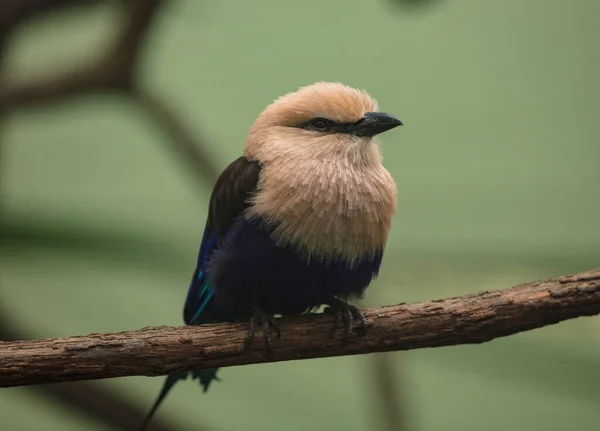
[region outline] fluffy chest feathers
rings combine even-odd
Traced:
[[[396,185],[388,171],[379,163],[357,163],[346,157],[316,158],[300,160],[291,156],[263,165],[257,191],[246,213],[248,217],[258,217],[277,224],[272,236],[278,245],[293,247],[307,257],[328,260],[342,259],[353,263],[372,256],[383,249],[386,243],[396,205]]]

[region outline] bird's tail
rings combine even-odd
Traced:
[[[156,400],[141,426],[140,431],[145,431],[148,425],[158,408],[176,383],[180,380],[186,380],[189,374],[191,374],[193,379],[198,379],[205,392],[207,391],[210,384],[213,380],[220,380],[216,375],[218,369],[215,368],[208,369],[194,370],[190,372],[179,372],[168,375]]]
[[[179,380],[183,380],[187,379],[188,373],[186,372],[179,372],[168,375],[158,396],[156,400],[148,414],[144,420],[141,426],[141,431],[144,431],[158,408],[164,399],[172,388]]]

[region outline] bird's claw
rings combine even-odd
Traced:
[[[334,322],[329,335],[333,338],[337,329],[343,329],[343,341],[347,343],[351,335],[358,336],[364,335],[370,323],[361,311],[356,307],[336,298],[335,298],[328,303],[329,307],[325,311],[332,313],[334,317]]]
[[[247,350],[250,346],[255,336],[256,326],[260,326],[262,330],[265,341],[266,348],[269,353],[272,353],[273,349],[273,338],[272,334],[274,330],[277,334],[278,338],[281,338],[281,332],[276,322],[277,319],[271,315],[255,307],[255,311],[250,320],[248,334],[244,344],[244,350]]]

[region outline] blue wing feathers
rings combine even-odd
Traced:
[[[202,287],[198,296],[198,300],[199,304],[194,315],[188,324],[198,324],[200,315],[212,298],[214,294],[214,290],[211,288],[208,280],[206,280],[205,274],[203,270],[200,270],[197,278],[198,282],[202,282]]]
[[[216,233],[206,230],[204,234],[199,253],[197,267],[189,287],[184,309],[184,319],[185,323],[191,325],[196,324],[209,323],[205,320],[201,319],[201,315],[212,299],[214,295],[214,291],[210,285],[205,268],[207,262],[217,243],[217,237]]]
[[[188,291],[185,303],[183,315],[185,323],[189,325],[197,325],[209,323],[215,323],[223,320],[216,311],[214,305],[214,291],[210,278],[207,273],[209,261],[220,246],[221,241],[226,237],[233,223],[243,212],[248,205],[247,199],[253,192],[258,182],[260,166],[257,162],[241,157],[231,163],[220,176],[216,183],[211,196],[206,224],[198,256],[198,261]],[[144,422],[142,430],[147,426],[151,418],[172,387],[180,380],[184,380],[191,375],[192,379],[197,379],[205,392],[213,380],[219,380],[216,375],[217,368],[172,373],[166,379],[158,398]]]

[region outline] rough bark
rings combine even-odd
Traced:
[[[105,385],[101,382],[88,381],[68,382],[56,384],[44,384],[27,387],[33,392],[46,396],[52,403],[59,404],[79,414],[83,414],[92,420],[105,426],[114,431],[139,431],[139,427],[145,418],[148,412],[147,406],[138,406],[118,391]],[[0,340],[6,341],[11,340],[27,339],[28,337],[17,330],[5,317],[0,307]],[[158,417],[148,424],[147,431],[184,431],[184,426],[176,420],[167,421]],[[207,430],[206,426],[195,420],[195,431]]]
[[[273,355],[268,355],[260,336],[247,352],[242,351],[247,328],[247,324],[222,324],[191,327],[149,327],[141,330],[64,338],[0,343],[0,387],[140,375],[153,376],[197,368],[234,366],[257,363],[392,351],[463,344],[481,343],[497,338],[553,324],[572,318],[600,314],[600,268],[589,272],[519,285],[511,288],[419,303],[397,305],[365,310],[365,314],[372,323],[365,336],[352,339],[346,344],[329,336],[332,318],[326,314],[287,317],[281,320],[282,339],[276,340]]]

